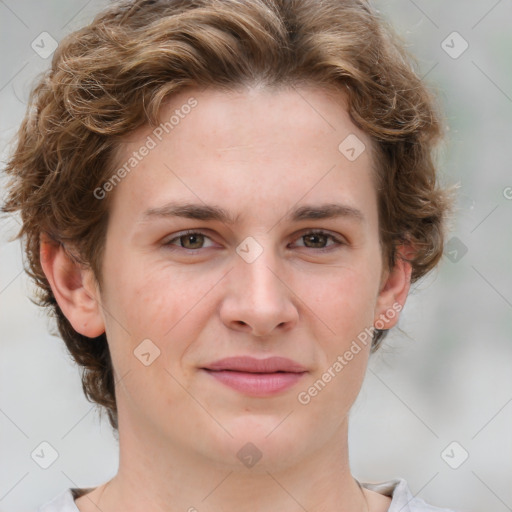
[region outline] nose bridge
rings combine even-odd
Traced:
[[[236,263],[237,268],[236,273],[243,287],[246,287],[247,297],[253,299],[256,304],[260,301],[275,301],[280,299],[281,295],[285,294],[285,288],[282,282],[277,278],[278,268],[278,260],[268,238],[266,243],[257,241],[248,237],[245,241],[241,243],[237,249],[238,260]]]
[[[245,328],[249,327],[255,335],[267,335],[276,327],[283,324],[290,324],[292,320],[296,320],[297,312],[293,303],[290,290],[282,281],[282,269],[275,251],[268,236],[266,242],[247,239],[238,246],[234,262],[235,269],[228,275],[231,282],[229,287],[230,293],[225,299],[223,310],[223,320],[233,327],[245,324]]]

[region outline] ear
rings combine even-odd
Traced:
[[[45,233],[40,236],[40,259],[43,270],[61,310],[76,331],[87,337],[94,338],[105,332],[105,325],[101,310],[98,291],[92,270],[85,269],[70,257],[62,245],[50,239]]]
[[[414,249],[409,245],[402,245],[397,248],[397,255],[395,264],[392,269],[385,269],[382,276],[380,289],[376,305],[374,321],[374,328],[388,330],[397,324],[399,317],[399,313],[403,308],[410,288],[411,280],[412,267],[410,263],[404,260],[404,258],[409,259],[414,255]]]

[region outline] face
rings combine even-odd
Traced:
[[[369,329],[388,311],[395,310],[385,329],[397,322],[397,300],[404,299],[402,280],[384,270],[380,244],[377,205],[369,138],[350,121],[342,94],[311,88],[271,90],[251,89],[231,93],[190,89],[175,97],[161,111],[167,130],[144,127],[128,137],[117,155],[117,169],[125,165],[126,175],[108,193],[113,194],[103,264],[104,286],[100,294],[95,288],[99,321],[106,331],[116,373],[120,431],[145,432],[152,439],[223,464],[240,465],[239,450],[251,441],[264,456],[258,467],[292,464],[342,435],[349,410],[360,390],[370,349]],[[246,356],[261,360],[273,357],[288,358],[295,366],[275,360],[276,367],[242,367],[242,361],[214,364],[225,358]]]

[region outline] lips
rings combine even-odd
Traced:
[[[272,357],[264,359],[258,359],[247,356],[240,356],[218,360],[201,369],[219,382],[245,395],[256,397],[267,397],[284,391],[294,386],[307,373],[307,369],[295,361],[281,357]]]
[[[237,357],[232,357],[219,360],[207,365],[204,369],[215,371],[221,371],[219,370],[253,373],[273,373],[277,372],[302,373],[308,370],[301,365],[290,359],[276,356],[264,359],[258,359],[248,356],[239,356]]]

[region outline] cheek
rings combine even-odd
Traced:
[[[173,352],[184,350],[189,339],[193,339],[194,335],[206,321],[205,298],[218,279],[205,275],[198,276],[197,270],[191,269],[187,272],[181,271],[175,267],[156,265],[148,272],[149,266],[140,262],[130,265],[126,263],[117,269],[117,278],[112,280],[108,307],[114,318],[110,323],[113,330],[113,340],[125,340],[129,338],[134,349],[144,339],[150,339],[163,351],[171,348]],[[130,275],[130,279],[123,278]],[[123,348],[127,343],[123,342]]]
[[[345,269],[336,279],[324,282],[315,292],[312,297],[315,303],[314,311],[322,321],[314,320],[317,327],[316,341],[320,350],[317,351],[318,362],[315,371],[299,390],[302,394],[297,396],[298,403],[305,407],[309,414],[314,417],[323,417],[327,424],[335,426],[341,422],[357,397],[363,382],[371,347],[373,318],[377,287],[372,276],[365,272],[349,271]]]
[[[211,287],[208,280],[191,283],[189,277],[169,268],[150,272],[140,272],[135,268],[143,268],[141,264],[132,268],[126,263],[118,268],[117,279],[111,279],[106,307],[111,313],[107,327],[107,335],[114,365],[119,377],[123,377],[123,393],[135,401],[152,403],[160,398],[174,402],[183,392],[170,375],[179,375],[183,355],[204,327],[209,314],[201,300]],[[146,360],[149,364],[145,366],[143,354],[150,353]],[[130,275],[130,280],[123,279],[124,275]]]
[[[343,268],[334,270],[331,274],[321,278],[316,278],[317,286],[311,286],[310,279],[304,279],[302,296],[307,298],[305,302],[330,329],[330,333],[334,332],[340,341],[349,339],[355,336],[366,327],[372,327],[374,311],[377,296],[378,284],[376,274],[366,268]]]

